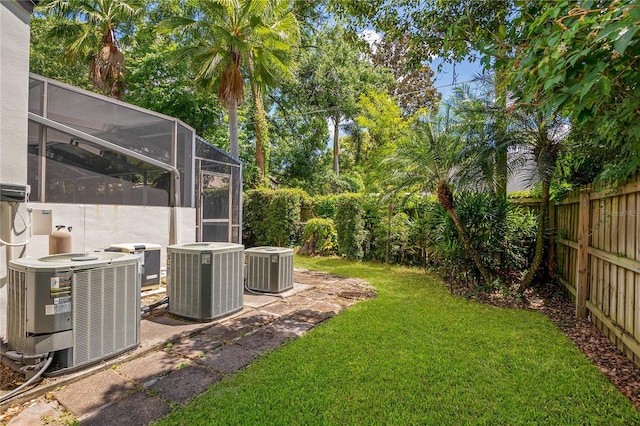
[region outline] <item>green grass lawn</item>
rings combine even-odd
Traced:
[[[310,425],[321,424],[350,425],[549,424],[629,425],[640,424],[640,414],[545,316],[534,312],[490,307],[451,296],[437,276],[411,269],[322,258],[295,258],[296,266],[366,279],[378,289],[378,298],[358,304],[317,327],[304,336],[261,358],[244,370],[214,386],[187,405],[176,410],[159,423],[165,425],[267,425]]]

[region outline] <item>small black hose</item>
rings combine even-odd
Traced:
[[[141,309],[141,314],[145,314],[158,307],[169,303],[169,299],[170,298],[166,297],[165,298],[159,301],[147,306],[142,306]]]
[[[281,294],[269,292],[263,292],[255,291],[249,288],[246,284],[243,289],[249,293],[257,295],[262,295],[276,297],[283,299],[285,298],[285,296]]]
[[[49,353],[48,357],[44,363],[43,367],[32,377],[26,382],[17,388],[6,394],[0,396],[0,403],[5,401],[11,398],[19,393],[24,389],[37,381],[43,373],[47,370],[53,361],[54,353]]]

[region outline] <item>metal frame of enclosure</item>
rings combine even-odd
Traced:
[[[196,239],[203,241],[241,242],[242,170],[241,163],[196,135],[194,129],[177,119],[36,75],[31,74],[29,88],[28,180],[31,189],[30,201],[46,203],[95,204],[128,205],[197,208]]]

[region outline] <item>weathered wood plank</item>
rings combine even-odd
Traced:
[[[626,306],[627,289],[625,281],[626,275],[626,269],[617,266],[617,277],[616,281],[617,291],[616,290],[617,296],[616,298],[617,302],[617,311],[616,322],[624,327],[625,325],[626,312],[627,304]]]
[[[616,254],[610,253],[592,247],[588,250],[590,255],[594,256],[607,262],[624,268],[631,271],[635,272],[640,273],[640,261],[627,258]]]
[[[561,244],[574,249],[578,249],[578,243],[574,241],[569,240],[560,238],[557,238],[556,241],[559,244]]]
[[[590,195],[590,199],[595,200],[603,198],[609,198],[613,196],[619,195],[623,195],[640,192],[640,182],[634,181],[626,184],[614,191],[608,188],[603,190],[592,192]]]
[[[587,302],[587,306],[590,312],[611,332],[636,354],[640,356],[640,342],[633,336],[628,333],[621,327],[610,319],[596,306],[592,302]]]
[[[579,225],[578,244],[578,251],[576,289],[576,318],[584,318],[586,315],[586,305],[588,294],[588,273],[589,251],[589,204],[589,192],[581,192],[580,197]]]
[[[626,289],[625,296],[625,319],[624,324],[625,328],[630,334],[635,335],[636,330],[634,322],[634,316],[637,315],[636,310],[636,306],[638,306],[636,298],[639,296],[635,291],[635,276],[636,274],[630,271],[626,270],[625,273],[625,285]]]
[[[638,301],[634,305],[634,323],[633,334],[636,339],[640,340],[640,314],[638,310]],[[640,297],[640,277],[636,277],[634,285],[635,293],[636,298]],[[640,354],[637,355],[640,356]]]

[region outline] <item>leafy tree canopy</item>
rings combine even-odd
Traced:
[[[547,113],[558,108],[571,116],[573,131],[579,133],[586,146],[595,151],[604,149],[614,155],[607,159],[603,177],[621,179],[640,169],[640,158],[636,155],[640,148],[640,123],[637,118],[640,113],[640,68],[638,64],[640,57],[640,4],[633,0],[599,1],[592,0],[579,3],[565,0],[556,2],[532,2],[526,9],[524,4],[520,22],[523,29],[521,44],[516,47],[513,62],[512,81],[521,102],[535,105]]]
[[[391,40],[381,39],[372,46],[372,60],[375,65],[387,67],[391,72],[396,82],[390,86],[390,95],[396,97],[399,104],[407,115],[412,115],[422,108],[427,108],[433,111],[437,109],[437,104],[440,100],[441,96],[433,86],[432,78],[434,74],[431,68],[425,64],[414,64],[409,61],[409,38],[405,36],[398,40]]]

